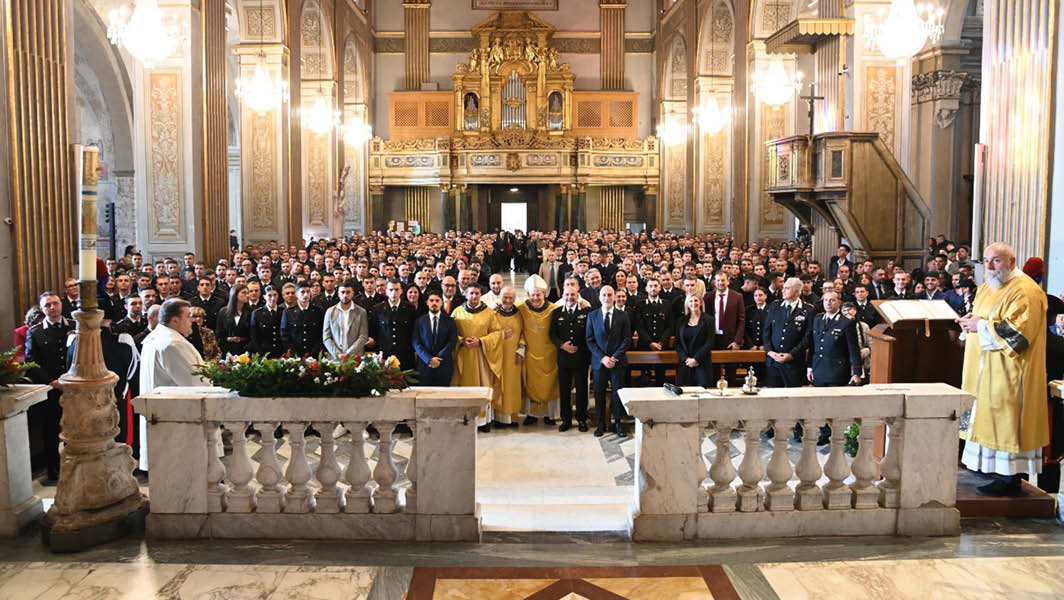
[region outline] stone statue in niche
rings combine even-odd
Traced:
[[[470,56],[469,66],[468,70],[471,72],[475,72],[479,70],[480,66],[480,48],[474,48],[471,53]]]

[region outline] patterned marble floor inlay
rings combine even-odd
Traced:
[[[662,599],[679,600],[737,600],[739,596],[725,571],[718,565],[699,566],[645,567],[569,567],[553,568],[525,567],[495,568],[415,568],[406,600],[469,600],[490,598],[494,600],[654,600]]]

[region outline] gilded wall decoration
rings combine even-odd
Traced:
[[[768,35],[774,33],[790,22],[791,16],[792,2],[766,2],[763,6],[763,10],[760,22],[762,31]]]
[[[346,165],[349,170],[348,177],[344,190],[346,223],[361,231],[363,197],[362,170],[362,153],[354,147],[348,146],[345,151]]]
[[[249,110],[251,122],[250,206],[251,210],[250,221],[252,228],[258,232],[278,232],[276,189],[275,146],[276,115],[272,113],[259,114]]]
[[[180,73],[154,72],[150,74],[148,124],[150,139],[151,190],[151,220],[153,237],[179,237],[182,233],[181,209],[182,199],[181,146],[182,145],[180,124],[182,119],[181,82]]]
[[[277,34],[276,21],[276,15],[273,7],[259,7],[245,7],[246,21],[247,39],[271,39],[275,38]]]
[[[704,133],[703,143],[705,148],[704,165],[704,176],[702,198],[704,204],[703,215],[704,225],[717,227],[725,225],[726,180],[725,171],[725,148],[726,132],[723,130],[715,134]]]
[[[486,166],[495,167],[502,166],[500,155],[494,154],[474,154],[470,156],[470,164],[474,167],[482,167]]]
[[[428,168],[434,166],[434,161],[432,156],[421,156],[410,155],[406,156],[388,156],[385,161],[385,166],[391,168]]]
[[[708,74],[721,75],[731,75],[733,71],[733,53],[732,42],[733,22],[730,10],[720,1],[710,10],[710,20],[705,26],[707,30],[703,37],[703,47],[701,72]]]
[[[472,51],[476,46],[476,41],[472,38],[456,38],[448,37],[444,38],[429,38],[429,53],[451,53],[466,54]]]
[[[642,156],[606,155],[595,155],[593,161],[593,166],[598,167],[643,167],[644,161]]]
[[[674,42],[669,56],[668,75],[669,75],[667,91],[670,99],[678,100],[687,98],[688,77],[687,70],[687,48],[686,44],[681,36],[677,36]]]
[[[624,50],[626,54],[646,54],[653,53],[655,46],[654,40],[650,38],[634,38],[630,39],[626,39],[625,42]]]
[[[303,67],[302,74],[303,78],[320,78],[325,77],[327,73],[326,69],[327,65],[324,54],[317,51],[311,51],[304,54],[302,58],[303,62]]]
[[[307,207],[307,218],[309,225],[319,227],[328,227],[328,212],[331,183],[328,179],[327,170],[329,143],[329,136],[312,134],[305,135],[304,146],[306,154],[306,164],[304,200]]]
[[[405,51],[405,41],[403,38],[387,37],[379,37],[373,37],[373,52],[376,54],[403,54]]]
[[[526,164],[530,167],[550,167],[557,166],[558,162],[558,156],[554,154],[530,154],[526,156]]]
[[[304,47],[309,46],[322,46],[323,44],[320,9],[316,6],[304,8],[301,23],[301,40]]]
[[[345,103],[355,103],[364,101],[362,90],[363,90],[360,74],[361,70],[359,64],[358,51],[354,41],[349,41],[345,47],[343,58],[343,91]]]
[[[671,228],[682,227],[685,221],[686,187],[686,144],[677,144],[668,147],[666,152],[667,156],[666,169],[667,176],[666,201],[667,213]]]
[[[896,88],[897,69],[893,66],[867,66],[866,71],[866,98],[867,126],[869,130],[877,132],[887,147],[893,151],[895,136]]]
[[[511,10],[558,10],[558,0],[472,0],[472,9],[477,10],[496,10],[500,11]]]
[[[784,224],[784,209],[764,191],[770,179],[769,166],[769,148],[762,143],[760,172],[761,190],[760,194],[761,204],[761,226],[770,228],[779,227]],[[762,113],[761,130],[762,141],[768,141],[786,136],[785,121],[786,105],[775,107],[762,104],[761,109]]]

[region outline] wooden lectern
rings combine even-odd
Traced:
[[[945,301],[909,300],[879,300],[871,302],[885,321],[869,331],[870,359],[869,383],[903,383],[942,382],[960,388],[964,356],[964,342],[959,339],[960,327],[954,320],[957,316]]]

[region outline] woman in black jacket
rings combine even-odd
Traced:
[[[685,300],[685,315],[676,331],[676,349],[678,357],[677,375],[678,385],[697,385],[705,387],[711,387],[711,351],[714,341],[713,322],[704,313],[704,306],[702,296],[692,295]]]
[[[217,316],[215,331],[217,342],[223,355],[239,355],[245,353],[248,349],[250,338],[250,327],[251,313],[248,303],[248,293],[246,285],[237,283],[230,290],[228,305],[220,310]]]

